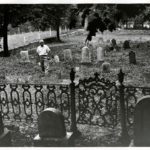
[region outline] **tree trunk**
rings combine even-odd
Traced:
[[[60,41],[61,41],[60,38],[60,33],[59,29],[60,25],[61,24],[57,23],[56,28],[57,40]]]
[[[10,55],[8,48],[8,38],[7,33],[8,35],[7,31],[8,33],[8,11],[6,7],[5,6],[4,15],[4,19],[3,32],[3,40],[4,38],[3,43],[4,53],[4,57],[9,57]]]

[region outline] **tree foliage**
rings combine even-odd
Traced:
[[[29,6],[25,5],[13,5],[3,4],[5,5],[0,5],[0,36],[3,37],[4,41],[3,39],[4,55],[6,57],[8,57],[10,55],[8,49],[8,43],[7,39],[8,29],[8,25],[10,24],[14,27],[15,27],[20,24],[26,22],[28,14],[28,12],[30,8]]]
[[[38,29],[43,30],[47,29],[45,28],[50,28],[52,26],[57,32],[57,36],[58,40],[60,40],[59,33],[59,29],[60,25],[64,23],[70,16],[69,17],[70,13],[71,5],[67,4],[63,4],[59,5],[55,4],[44,4],[40,5],[33,5],[32,8],[32,15],[30,17],[31,23],[34,24],[32,25]]]
[[[143,11],[147,8],[147,5],[143,4],[95,4],[91,5],[86,4],[88,5],[78,5],[79,8],[82,12],[82,25],[85,25],[86,21],[86,18],[88,18],[87,21],[88,19],[87,31],[89,31],[87,38],[88,41],[92,40],[92,36],[95,36],[98,31],[102,32],[102,34],[105,30],[114,31],[118,25],[119,21],[120,22],[124,23],[128,21],[129,18],[131,18],[135,17],[140,14],[140,17],[137,17],[137,19],[142,18]],[[148,17],[150,11],[146,11],[148,12],[146,13]]]
[[[111,19],[109,18],[111,17],[106,14],[108,13],[103,10],[105,10],[104,5],[100,6],[102,5],[96,6],[98,5],[93,5],[92,7],[84,9],[83,12],[82,16],[83,22],[82,20],[82,25],[85,25],[86,22],[87,24],[86,30],[88,31],[87,39],[86,37],[86,42],[92,40],[92,36],[95,36],[98,31],[100,31],[102,33],[106,30],[108,30],[112,32],[112,31],[116,29],[116,27],[115,22]],[[87,22],[84,21],[87,19]]]

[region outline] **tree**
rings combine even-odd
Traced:
[[[90,6],[88,9],[87,5],[85,9],[83,9],[82,19],[83,17],[82,25],[88,24],[85,26],[87,31],[88,31],[88,33],[87,37],[85,41],[87,43],[92,40],[92,36],[95,36],[98,31],[100,31],[102,33],[106,30],[108,30],[112,32],[112,31],[116,29],[116,26],[112,19],[110,19],[110,15],[109,17],[106,11],[105,5],[92,5],[94,6]]]
[[[44,4],[42,5],[36,5],[32,7],[32,14],[33,14],[31,18],[30,17],[31,21],[31,22],[33,25],[34,26],[38,29],[45,30],[45,29],[50,27],[51,26],[56,30],[57,36],[57,40],[60,41],[60,33],[59,28],[61,24],[66,21],[66,18],[67,20],[70,14],[71,5],[67,4],[55,5],[57,4],[50,4],[46,5]]]
[[[92,36],[95,36],[98,31],[101,31],[103,34],[103,31],[107,30],[111,31],[111,32],[115,30],[118,25],[119,22],[127,23],[128,19],[131,18],[132,18],[140,14],[142,14],[146,7],[146,5],[144,4],[95,4],[91,5],[78,5],[79,8],[82,12],[82,24],[83,26],[86,22],[87,24],[87,28],[86,28],[89,33],[87,36],[86,40],[88,41],[92,40]],[[86,20],[88,20],[88,24],[87,22]]]
[[[9,57],[10,55],[8,48],[8,41],[7,37],[8,31],[8,25],[11,24],[15,27],[16,26],[20,24],[21,23],[22,23],[26,22],[29,6],[25,5],[10,5],[4,4],[6,5],[0,5],[0,32],[1,30],[0,36],[3,37],[4,41],[3,39],[3,45],[4,51],[3,56],[5,57]]]

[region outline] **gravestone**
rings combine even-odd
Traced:
[[[106,62],[105,61],[102,65],[102,72],[105,73],[109,73],[110,71],[110,63]]]
[[[111,42],[112,47],[113,47],[114,49],[117,44],[115,39],[112,39]]]
[[[67,61],[72,61],[72,53],[70,49],[65,49],[64,52],[64,60]]]
[[[102,47],[98,47],[97,50],[97,61],[100,62],[100,61],[104,61],[104,57],[105,53],[104,49]]]
[[[135,52],[131,51],[129,53],[129,63],[132,64],[136,64],[136,57]]]
[[[81,63],[91,63],[91,54],[90,49],[86,46],[85,45],[82,49],[82,58]]]
[[[150,96],[145,96],[141,98],[136,105],[135,109],[134,118],[134,146],[150,146],[150,117],[149,119],[150,113]]]
[[[130,43],[127,39],[125,42],[124,40],[123,47],[125,49],[129,49],[130,47]]]
[[[30,62],[29,57],[28,51],[21,51],[20,54],[21,58],[21,62],[26,62],[24,63],[29,62]]]
[[[59,63],[60,61],[59,56],[57,55],[55,55],[54,58],[55,63]]]
[[[34,139],[34,146],[44,146],[42,147],[51,146],[67,146],[71,145],[73,141],[72,140],[72,132],[66,132],[65,124],[64,121],[64,117],[59,110],[58,110],[54,108],[47,108],[39,115],[38,122],[38,129],[39,133]]]

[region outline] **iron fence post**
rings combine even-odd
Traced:
[[[71,81],[70,86],[71,100],[71,130],[74,134],[76,136],[80,135],[80,133],[77,129],[76,116],[76,111],[75,96],[75,85],[74,81],[75,77],[75,73],[74,68],[72,68],[70,74],[70,79]]]
[[[120,139],[122,144],[124,145],[122,146],[126,146],[128,145],[130,140],[129,137],[127,129],[126,118],[127,120],[126,115],[125,101],[124,96],[124,83],[123,85],[124,77],[124,72],[123,74],[122,69],[120,69],[120,71],[118,75],[118,79],[120,84],[119,85],[120,102],[120,106],[121,122],[121,139]]]
[[[4,126],[2,117],[1,110],[0,113],[0,135],[2,135],[4,131]]]

